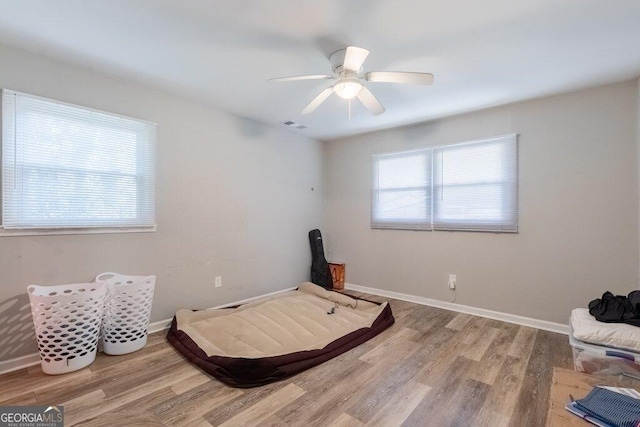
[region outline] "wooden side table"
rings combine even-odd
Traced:
[[[550,405],[547,420],[547,426],[561,427],[572,426],[580,426],[584,427],[593,425],[564,409],[566,405],[570,400],[569,393],[576,399],[580,399],[586,396],[594,386],[608,386],[630,388],[640,390],[640,381],[627,377],[608,377],[604,376],[600,377],[561,368],[554,368],[553,373],[553,378],[550,391]]]
[[[345,263],[329,263],[329,266],[332,277],[333,285],[333,290],[342,291],[344,290],[345,280]]]

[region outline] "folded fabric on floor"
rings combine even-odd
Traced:
[[[588,414],[588,415],[609,425],[621,427],[636,427],[640,421],[640,400],[600,387],[594,387],[590,393],[585,398],[577,400],[574,402],[578,408]]]
[[[617,296],[608,291],[603,294],[601,298],[591,301],[588,306],[590,314],[594,316],[599,322],[614,323],[625,323],[640,327],[640,291],[633,291],[626,296],[618,295]]]
[[[335,357],[375,336],[395,322],[388,302],[380,304],[329,291],[306,281],[298,289],[234,308],[201,311],[181,310],[176,313],[167,337],[169,342],[189,360],[226,384],[237,387],[254,387],[283,379]]]
[[[587,309],[581,308],[573,310],[570,317],[571,328],[573,337],[579,341],[633,351],[634,352],[640,352],[640,328],[625,324],[603,323],[598,321],[591,315]]]

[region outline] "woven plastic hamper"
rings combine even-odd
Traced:
[[[104,284],[107,288],[107,295],[104,314],[101,344],[105,353],[111,355],[119,355],[131,353],[144,347],[147,341],[147,335],[152,306],[156,276],[129,276],[116,273],[102,273],[95,278],[96,283]]]
[[[63,374],[81,369],[92,363],[96,356],[98,342],[106,294],[106,286],[99,283],[83,283],[52,286],[31,285],[27,287],[39,350],[43,372],[52,375]]]

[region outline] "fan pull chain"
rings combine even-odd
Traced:
[[[351,120],[351,99],[349,99],[348,102],[348,118],[350,122]]]

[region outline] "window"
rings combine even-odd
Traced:
[[[373,184],[373,201],[372,224],[373,228],[392,228],[431,229],[431,198],[432,190],[431,179],[432,149],[423,149],[414,151],[376,156],[374,161],[373,168],[374,179]]]
[[[6,229],[131,228],[155,228],[155,124],[154,124],[3,89],[2,97],[2,227]]]
[[[373,156],[372,228],[496,231],[515,232],[518,228],[517,134],[460,144],[433,147],[414,151]]]

